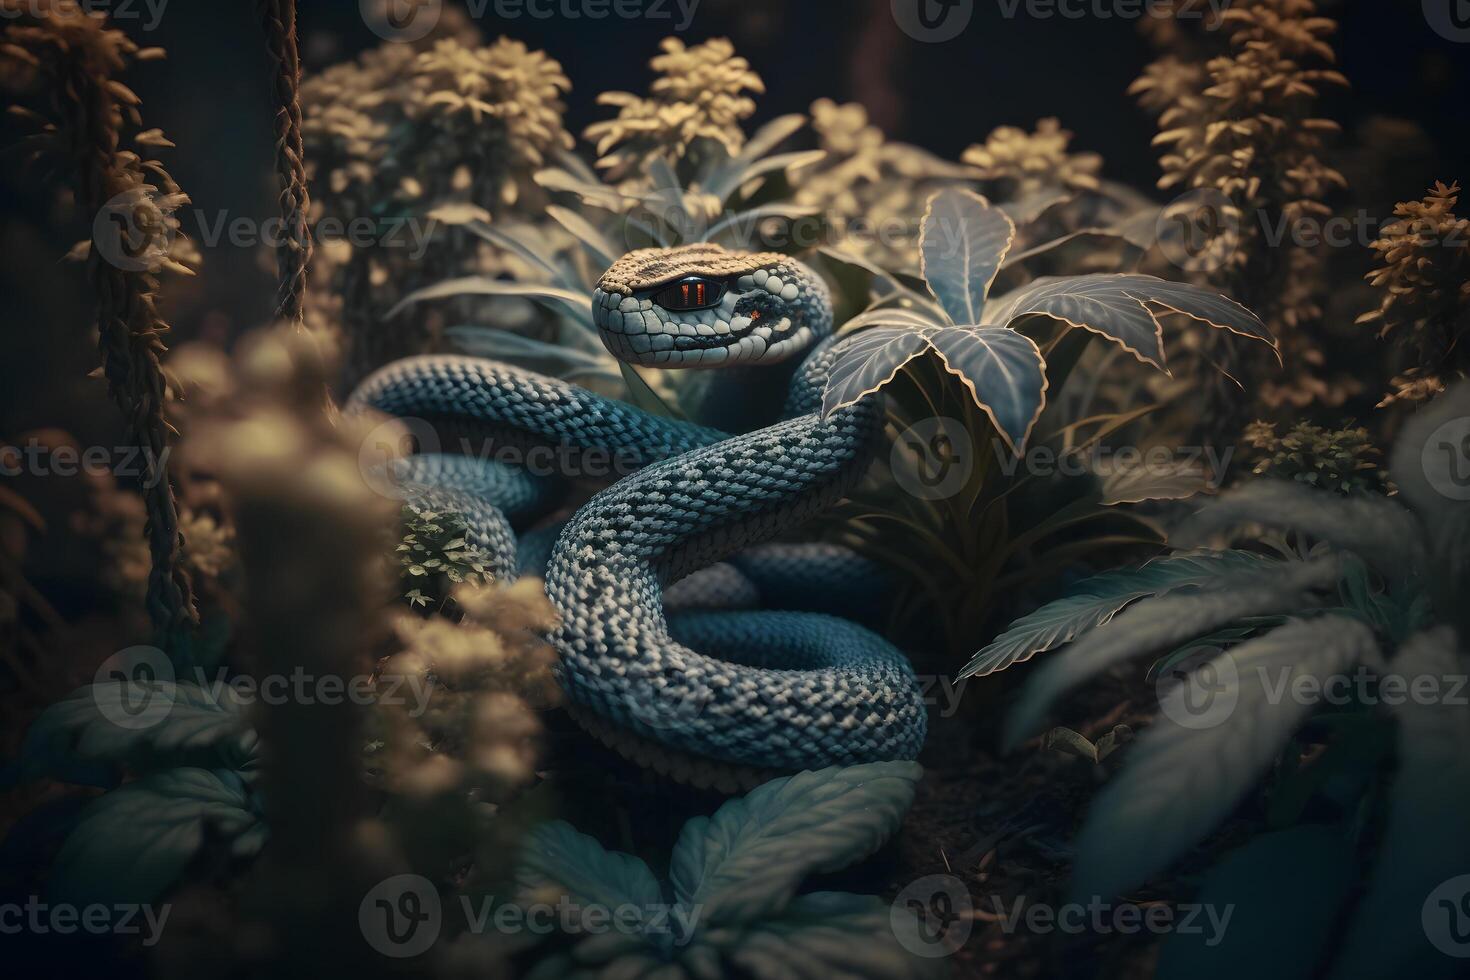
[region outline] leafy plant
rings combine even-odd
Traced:
[[[1214,872],[1201,889],[1204,898],[1243,893],[1241,864],[1247,864],[1256,892],[1311,879],[1322,886],[1312,899],[1335,911],[1347,941],[1334,961],[1342,975],[1387,976],[1413,967],[1448,976],[1450,962],[1434,953],[1420,924],[1421,908],[1445,876],[1470,866],[1470,846],[1456,818],[1470,802],[1470,767],[1463,758],[1470,716],[1451,688],[1466,672],[1466,547],[1470,540],[1470,505],[1452,492],[1466,464],[1463,447],[1443,437],[1443,426],[1470,414],[1470,385],[1461,383],[1410,424],[1394,450],[1390,474],[1402,490],[1397,500],[1364,493],[1346,497],[1283,481],[1259,480],[1204,507],[1180,534],[1183,543],[1254,526],[1295,536],[1299,543],[1278,558],[1240,550],[1183,555],[1099,577],[1013,625],[966,667],[966,677],[991,673],[1075,640],[1032,675],[1007,726],[1012,746],[1037,730],[1048,708],[1067,690],[1130,658],[1164,653],[1154,672],[1181,679],[1161,696],[1162,716],[1128,748],[1122,769],[1096,800],[1079,835],[1073,892],[1080,896],[1115,897],[1169,866],[1231,814],[1263,778],[1272,774],[1263,812],[1276,830],[1310,818],[1324,844],[1292,849],[1254,841]],[[1263,905],[1241,908],[1253,936],[1269,935],[1268,948],[1286,947],[1305,975],[1327,957],[1328,926],[1301,930]],[[1320,874],[1321,846],[1345,862],[1349,844],[1376,845],[1378,859],[1361,900],[1349,904],[1356,877]],[[1331,691],[1336,680],[1351,700],[1280,695],[1282,691]],[[1397,758],[1397,776],[1386,790],[1378,769],[1387,758]]]
[[[888,762],[804,772],[774,780],[686,824],[673,849],[667,885],[659,880],[641,859],[605,849],[595,840],[561,821],[540,826],[528,836],[518,876],[520,902],[569,901],[584,911],[671,906],[671,914],[635,933],[559,937],[553,949],[542,952],[530,978],[578,978],[599,976],[705,978],[757,976],[898,978],[943,975],[943,961],[908,955],[894,938],[893,916],[910,916],[876,897],[832,892],[798,893],[807,876],[842,869],[872,854],[895,833],[912,801],[920,767],[910,762]]]
[[[1039,278],[1002,296],[989,295],[999,272],[1016,266],[1008,255],[1017,230],[1008,214],[968,190],[947,189],[932,197],[920,233],[923,279],[915,283],[845,255],[841,260],[863,264],[882,291],[877,301],[843,327],[851,336],[840,349],[822,403],[828,412],[884,388],[894,392],[889,408],[900,444],[894,467],[912,465],[901,440],[934,419],[955,418],[969,434],[972,472],[953,492],[925,500],[881,480],[872,482],[832,516],[842,540],[909,574],[919,603],[942,623],[950,649],[958,649],[982,631],[999,593],[1052,575],[1083,557],[1113,547],[1146,546],[1159,540],[1150,526],[1105,502],[1186,495],[1200,489],[1199,480],[1148,489],[1118,485],[1115,497],[1088,480],[1059,488],[1019,464],[1051,394],[1063,388],[1092,336],[1103,336],[1151,368],[1166,370],[1159,314],[1169,310],[1270,344],[1270,337],[1252,313],[1212,290],[1131,273]],[[1041,442],[1053,447],[1053,460],[1074,460],[1149,412],[1148,405],[1056,422]],[[923,542],[923,558],[914,556],[914,541]]]

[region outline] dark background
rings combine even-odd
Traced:
[[[1076,134],[1072,148],[1102,153],[1106,175],[1148,190],[1159,174],[1150,141],[1155,127],[1124,90],[1154,54],[1132,19],[1004,17],[1000,0],[975,0],[974,17],[964,34],[946,44],[918,43],[897,29],[886,0],[701,0],[686,42],[727,35],[767,83],[755,122],[807,108],[816,97],[863,101],[890,135],[952,158],[1001,123],[1028,127],[1052,114]],[[166,48],[168,60],[138,66],[127,81],[142,96],[145,125],[161,127],[179,146],[163,155],[175,178],[207,215],[264,219],[276,213],[271,162],[271,126],[262,35],[251,0],[170,0],[155,30],[142,33],[141,0],[128,0],[138,13],[120,23],[142,43]],[[79,267],[59,257],[89,230],[57,210],[43,173],[23,169],[12,155],[0,172],[0,284],[4,294],[0,372],[0,437],[41,425],[60,426],[94,442],[108,433],[100,385],[85,378],[97,362],[91,347],[90,300]],[[1470,45],[1452,43],[1429,29],[1418,0],[1354,0],[1322,5],[1342,25],[1334,43],[1353,89],[1326,97],[1323,114],[1343,122],[1345,154],[1359,125],[1376,114],[1413,120],[1429,135],[1434,159],[1377,176],[1382,198],[1352,199],[1374,207],[1419,196],[1433,179],[1466,179]],[[613,88],[643,93],[652,75],[646,64],[676,20],[498,20],[488,15],[480,24],[488,39],[505,33],[557,58],[573,82],[566,122],[574,134],[613,111],[594,104],[597,93]],[[273,287],[268,256],[226,244],[205,252],[202,276],[190,283],[171,286],[166,311],[175,320],[177,341],[203,335],[226,341],[269,317]],[[381,42],[363,22],[356,0],[300,0],[300,23],[308,72],[319,69]],[[20,131],[8,126],[0,134],[12,144]],[[55,377],[73,378],[58,390]]]

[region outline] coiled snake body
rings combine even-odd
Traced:
[[[784,255],[739,253],[709,244],[631,252],[606,271],[592,297],[593,318],[610,353],[635,366],[721,368],[712,396],[725,416],[741,414],[741,383],[757,387],[764,371],[789,382],[783,408],[774,423],[739,433],[665,419],[561,381],[489,360],[453,355],[418,356],[388,365],[363,382],[352,401],[390,414],[482,427],[499,437],[610,453],[638,468],[593,497],[564,525],[546,559],[543,534],[523,537],[518,558],[511,522],[537,509],[535,477],[471,455],[429,455],[410,458],[400,475],[429,500],[464,513],[480,545],[497,557],[496,574],[507,578],[545,563],[546,591],[563,619],[551,640],[561,657],[557,674],[580,721],[627,756],[688,777],[688,760],[706,759],[749,771],[785,770],[915,757],[925,736],[925,716],[915,677],[905,656],[877,635],[846,619],[804,609],[850,609],[872,602],[872,578],[861,561],[837,548],[764,544],[829,507],[851,487],[869,460],[882,420],[870,398],[822,417],[820,396],[835,355],[831,303],[824,283],[811,270]],[[701,592],[749,606],[752,591],[784,610],[689,610]]]

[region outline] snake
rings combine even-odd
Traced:
[[[394,477],[426,504],[459,512],[500,579],[539,572],[561,622],[547,638],[558,654],[556,674],[574,718],[625,757],[685,781],[751,783],[764,774],[915,758],[924,742],[927,713],[909,657],[849,614],[877,603],[870,563],[836,545],[782,543],[780,539],[827,511],[857,484],[882,439],[883,415],[871,394],[824,413],[821,396],[841,352],[829,289],[815,270],[789,255],[740,251],[702,244],[630,250],[603,272],[589,298],[593,322],[607,352],[630,367],[708,371],[703,418],[675,419],[515,365],[462,354],[423,354],[386,364],[362,381],[349,404],[413,421],[437,444],[443,431],[474,431],[505,446],[554,446],[564,453],[594,452],[619,461],[626,471],[549,530],[525,527],[544,512],[549,474],[471,453],[446,453],[433,444],[404,459]]]

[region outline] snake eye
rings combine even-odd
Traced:
[[[709,308],[719,304],[726,290],[726,285],[721,281],[699,277],[688,277],[663,289],[654,296],[653,302],[667,310],[679,312],[694,311]]]

